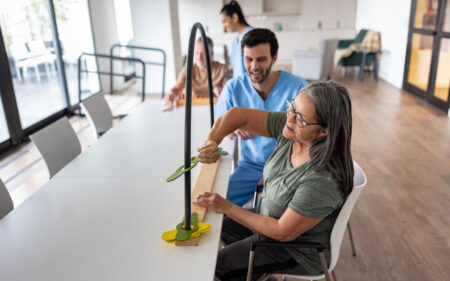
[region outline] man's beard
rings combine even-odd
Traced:
[[[269,67],[264,70],[266,71],[263,71],[263,75],[261,79],[257,80],[253,80],[249,70],[247,70],[250,78],[253,84],[254,83],[260,84],[262,83],[266,80],[269,75],[271,71],[272,63],[270,63]]]

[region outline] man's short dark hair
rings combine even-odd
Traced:
[[[277,39],[275,35],[271,30],[263,28],[256,28],[246,33],[241,42],[241,45],[242,53],[245,46],[249,47],[253,47],[260,44],[269,43],[270,45],[270,52],[272,57],[273,57],[277,54],[278,50],[278,43]]]

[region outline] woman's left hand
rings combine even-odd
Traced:
[[[216,193],[212,193],[206,192],[205,193],[197,195],[193,201],[192,202],[197,205],[215,210],[216,212],[225,214],[232,208],[233,204]]]

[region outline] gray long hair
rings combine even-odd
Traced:
[[[329,80],[328,82],[318,82],[311,84],[303,89],[314,104],[315,108],[317,121],[323,128],[328,128],[328,135],[317,139],[311,145],[310,152],[312,169],[316,171],[329,170],[340,183],[342,192],[345,197],[349,195],[353,187],[353,176],[354,172],[351,151],[352,118],[351,103],[347,90],[344,86]]]

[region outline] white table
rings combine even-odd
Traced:
[[[78,157],[16,209],[0,221],[0,280],[17,281],[22,280],[51,281],[108,280],[213,280],[221,227],[222,215],[208,210],[205,220],[214,228],[202,236],[198,247],[181,247],[163,242],[160,237],[163,232],[174,228],[183,215],[184,178],[167,184],[164,179],[177,167],[183,163],[184,110],[162,113],[159,100],[157,105],[148,101],[104,136],[94,145]],[[195,106],[193,110],[193,130],[198,132],[192,138],[193,147],[199,146],[209,130],[208,108]],[[226,195],[232,155],[222,158],[213,189],[220,194]],[[232,152],[232,142],[227,139],[223,145],[226,150]],[[158,117],[169,129],[162,130]],[[181,154],[175,158],[173,150]],[[196,182],[194,174],[192,184]]]
[[[149,177],[167,175],[170,171],[184,163],[184,107],[171,112],[162,112],[161,100],[146,102],[116,126],[101,137],[98,142],[91,146],[89,150],[77,157],[62,170],[53,177],[57,178],[84,177],[135,177],[144,176]],[[196,149],[202,145],[207,136],[210,126],[209,110],[207,106],[193,106],[191,141],[191,155],[197,155]],[[227,151],[232,152],[232,142],[226,139],[222,145]]]

